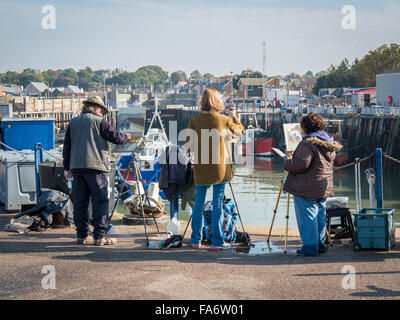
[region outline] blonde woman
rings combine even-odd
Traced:
[[[208,87],[203,94],[201,102],[201,113],[191,119],[188,128],[191,133],[187,140],[185,147],[194,154],[194,180],[196,187],[195,204],[194,202],[192,221],[192,232],[191,239],[193,248],[199,248],[202,240],[203,220],[203,211],[206,198],[207,190],[211,185],[213,189],[213,208],[211,226],[212,239],[211,244],[211,250],[219,250],[229,248],[229,244],[225,243],[224,239],[223,222],[223,201],[225,186],[234,176],[228,149],[225,144],[226,136],[240,136],[244,134],[244,129],[233,108],[228,110],[230,117],[218,113],[225,109],[220,93],[216,90]]]

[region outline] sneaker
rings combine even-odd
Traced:
[[[302,257],[306,256],[315,257],[318,255],[314,255],[306,254],[301,250],[297,250],[296,252],[297,256],[304,256]]]
[[[217,250],[215,251],[227,249],[231,248],[231,245],[228,243],[224,242],[222,245],[218,246],[210,246],[212,247],[209,249],[213,250]]]
[[[88,244],[88,242],[87,237],[85,238],[77,238],[77,242],[75,242],[79,245]]]
[[[202,246],[199,244],[192,244],[191,247],[197,249],[198,249]]]
[[[105,237],[105,238],[94,240],[94,245],[96,246],[109,245],[113,245],[117,243],[117,240],[114,238]]]

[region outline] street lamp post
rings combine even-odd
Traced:
[[[235,107],[234,104],[233,96],[234,92],[233,85],[233,71],[231,71],[231,101],[233,109]]]

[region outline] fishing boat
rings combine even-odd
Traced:
[[[171,145],[166,134],[160,114],[157,107],[157,101],[156,103],[156,107],[149,127],[144,137],[144,148],[139,152],[135,154],[131,152],[122,153],[117,164],[117,175],[120,181],[124,180],[133,156],[136,156],[136,158],[145,187],[146,191],[151,183],[157,183],[159,175],[161,171],[161,166],[158,161],[158,157],[165,151],[167,147]],[[130,190],[132,186],[136,183],[134,172],[132,169],[125,181],[125,189]],[[160,123],[161,129],[153,127],[157,119]],[[160,190],[160,194],[163,199],[166,198],[163,192]]]
[[[242,155],[267,156],[273,156],[274,154],[272,148],[278,148],[278,140],[272,137],[270,133],[266,130],[262,129],[258,124],[256,113],[240,113],[240,120],[244,125],[245,129],[245,133],[241,140],[242,148]]]

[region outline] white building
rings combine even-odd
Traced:
[[[65,94],[79,94],[83,92],[84,91],[80,89],[76,86],[72,85],[69,85],[65,88],[64,93]]]
[[[289,93],[287,101],[287,106],[291,107],[298,106],[299,104],[300,95],[300,91],[296,90],[289,90]]]
[[[48,87],[45,83],[41,82],[32,82],[28,84],[22,92],[23,95],[31,96],[35,96],[40,97],[45,90],[49,88]]]
[[[378,74],[376,77],[377,91],[377,105],[385,106],[400,107],[400,66],[394,69],[386,72],[382,74]]]

